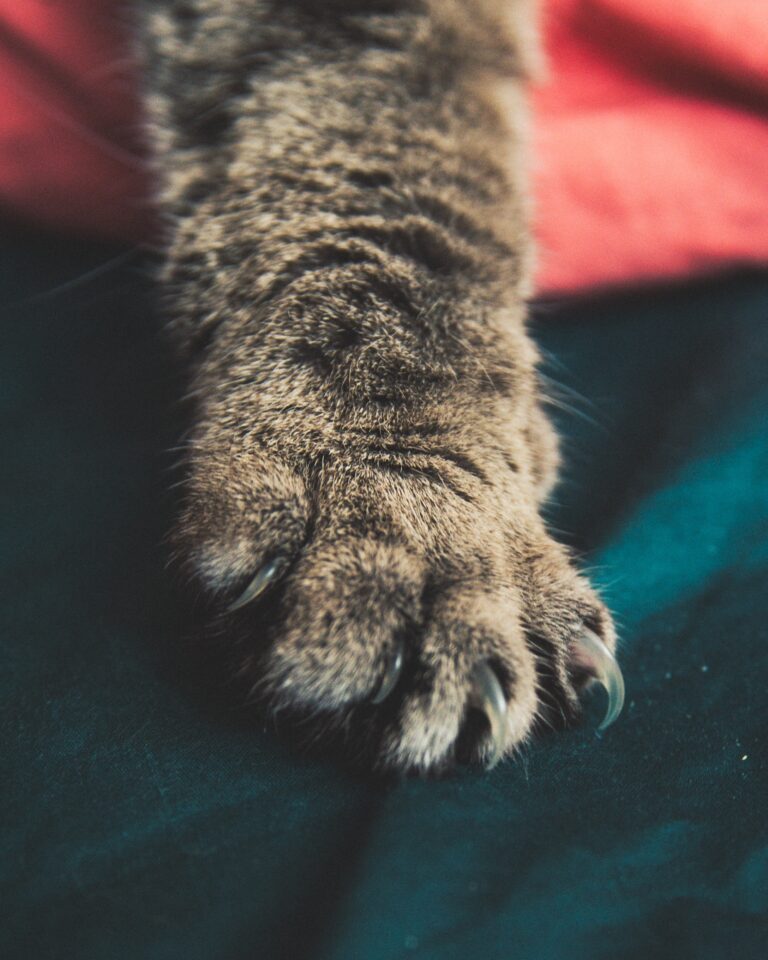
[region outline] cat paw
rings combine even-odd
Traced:
[[[315,728],[336,727],[379,767],[430,772],[468,761],[491,765],[516,751],[539,730],[570,724],[579,717],[581,689],[596,679],[609,691],[605,725],[622,709],[623,681],[613,656],[615,633],[609,613],[564,549],[549,536],[539,516],[534,492],[506,457],[485,449],[482,456],[462,448],[407,451],[402,437],[395,443],[349,442],[302,469],[281,461],[273,449],[256,443],[236,456],[207,457],[193,478],[181,529],[188,564],[218,606],[217,625],[230,637],[235,669],[255,697],[272,709],[298,716]]]

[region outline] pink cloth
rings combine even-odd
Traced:
[[[551,291],[574,291],[592,287],[683,276],[737,263],[768,262],[768,7],[762,0],[550,0],[545,26],[552,78],[535,90],[535,171],[536,223],[539,246],[539,287]]]
[[[0,0],[0,209],[41,224],[115,240],[136,239],[148,235],[152,224],[146,170],[140,154],[133,70],[128,47],[125,11],[115,0]]]
[[[768,263],[768,10],[763,0],[548,0],[543,11],[550,76],[534,89],[536,230],[539,244],[539,290],[564,293],[624,283],[677,277],[739,263]],[[115,0],[0,0],[0,204],[6,211],[40,223],[112,239],[133,240],[148,236],[152,228],[147,179],[140,157],[136,106],[124,15]]]

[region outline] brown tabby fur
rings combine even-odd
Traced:
[[[171,331],[188,360],[197,415],[188,444],[189,479],[177,539],[188,571],[225,606],[274,556],[291,560],[270,610],[267,636],[256,642],[259,604],[225,617],[241,675],[273,706],[343,720],[350,731],[363,731],[375,762],[398,768],[428,770],[451,763],[467,716],[468,674],[480,659],[491,662],[510,703],[506,750],[511,754],[542,720],[575,716],[578,706],[572,644],[584,622],[614,644],[611,617],[541,521],[539,506],[554,481],[557,458],[554,434],[542,411],[536,372],[537,353],[524,327],[531,268],[524,179],[525,111],[521,88],[538,52],[529,0],[190,0],[147,4],[145,15],[147,98],[161,181],[161,201],[172,222],[164,280],[169,293]],[[398,687],[380,709],[368,705],[398,639],[406,642],[406,665]],[[482,760],[488,740],[480,735],[470,751]]]

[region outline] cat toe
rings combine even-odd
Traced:
[[[392,696],[403,671],[405,640],[418,618],[424,579],[423,565],[403,547],[366,539],[342,538],[312,543],[300,557],[286,584],[272,643],[262,665],[261,685],[272,705],[325,715],[364,703],[382,704]]]

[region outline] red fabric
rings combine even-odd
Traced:
[[[768,262],[768,13],[763,0],[547,0],[544,21],[550,74],[534,90],[536,230],[539,242],[539,290],[567,292],[631,281],[671,278],[732,263]],[[6,210],[43,223],[116,239],[140,239],[152,231],[147,179],[140,158],[131,67],[118,0],[0,0],[0,204]]]
[[[46,0],[0,0],[0,209],[46,224],[112,239],[135,239],[147,235],[151,223],[146,175],[138,151],[137,112],[123,7],[112,0],[68,0],[56,4]]]
[[[545,27],[552,79],[535,90],[535,189],[541,287],[553,291],[567,291],[622,282],[676,277],[733,263],[768,262],[768,8],[764,0],[550,0]]]

